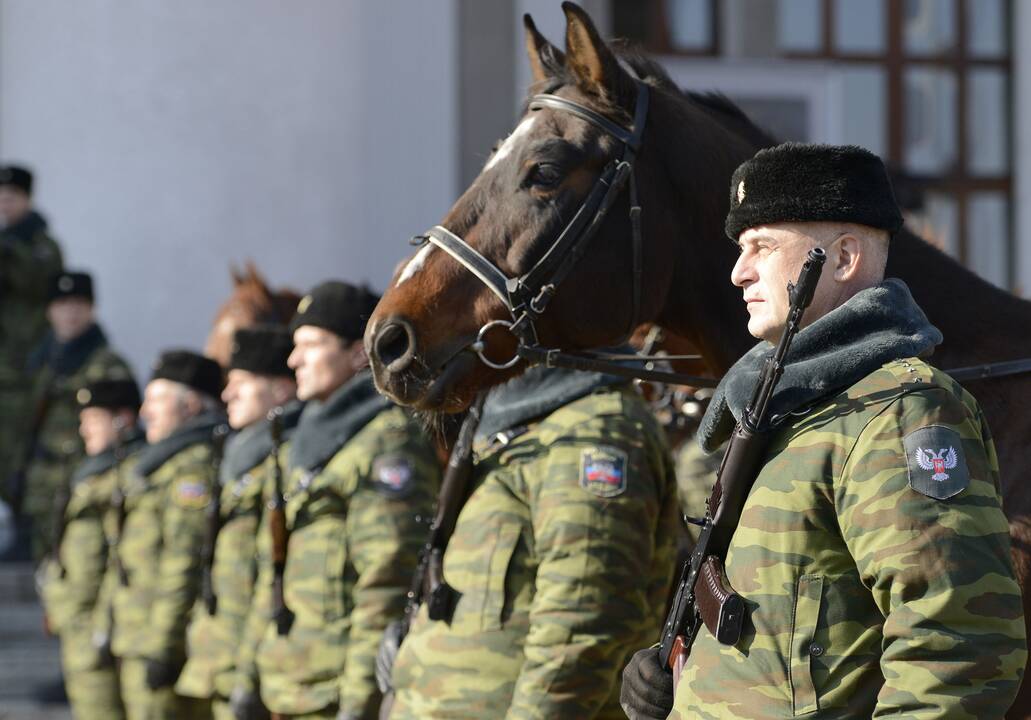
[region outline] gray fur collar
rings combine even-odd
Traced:
[[[203,413],[189,420],[170,436],[156,443],[149,445],[140,452],[136,470],[141,476],[149,476],[175,455],[193,445],[204,442],[210,442],[215,428],[226,422],[224,414],[219,411]]]
[[[273,445],[270,430],[270,422],[266,419],[262,419],[242,429],[230,437],[226,443],[224,457],[220,466],[219,479],[220,484],[225,485],[235,480],[265,460],[272,450]],[[299,401],[294,400],[284,405],[282,418],[285,440],[290,438],[297,424],[304,405]]]
[[[942,340],[941,332],[931,324],[901,280],[889,279],[878,285],[858,293],[842,305],[796,334],[786,359],[784,373],[770,401],[770,425],[774,426],[787,415],[850,386],[888,362],[905,357],[928,356]],[[703,449],[711,452],[720,446],[730,435],[751,397],[764,359],[773,349],[766,341],[760,343],[738,360],[722,379],[702,420],[697,437]]]
[[[100,475],[108,471],[125,458],[141,450],[146,444],[144,435],[140,427],[133,427],[120,442],[120,447],[113,446],[96,455],[87,457],[76,469],[71,479],[72,486],[89,478]]]

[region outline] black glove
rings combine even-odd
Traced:
[[[147,686],[151,690],[155,690],[170,687],[175,683],[178,677],[181,667],[167,661],[152,659],[147,659],[145,677]]]
[[[229,700],[230,710],[235,720],[256,720],[264,716],[264,707],[257,692],[254,690],[238,686],[232,690]]]
[[[402,622],[398,620],[389,623],[385,630],[378,649],[375,666],[376,681],[381,693],[385,695],[393,689],[391,679],[393,666],[397,656],[401,639]]]
[[[629,720],[665,720],[672,710],[674,699],[672,674],[664,669],[659,663],[658,648],[652,647],[636,652],[622,673],[620,703]]]

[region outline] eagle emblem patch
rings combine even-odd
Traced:
[[[612,498],[621,495],[627,488],[627,454],[623,451],[612,447],[599,446],[583,450],[581,454],[579,484],[587,492],[603,498]]]
[[[411,463],[408,458],[398,455],[389,455],[379,457],[374,461],[372,469],[372,480],[376,489],[382,493],[391,497],[401,498],[409,494],[414,485],[414,473]]]
[[[934,425],[921,428],[907,435],[904,439],[909,484],[912,489],[934,499],[944,500],[957,495],[969,485],[970,477],[963,452],[962,440],[956,431],[945,426]]]

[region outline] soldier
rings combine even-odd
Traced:
[[[48,564],[43,590],[45,610],[49,629],[60,636],[62,663],[66,691],[76,720],[116,720],[123,716],[117,677],[110,649],[110,605],[101,598],[101,587],[108,561],[109,546],[105,525],[119,477],[124,476],[135,461],[135,454],[146,444],[137,420],[140,403],[139,391],[134,380],[98,380],[79,390],[77,398],[80,408],[80,431],[88,457],[76,470],[71,481],[72,492],[64,511],[55,562]]]
[[[83,272],[63,272],[50,279],[49,303],[46,311],[50,329],[43,341],[29,357],[28,368],[33,375],[32,403],[33,413],[29,435],[25,440],[24,455],[28,462],[24,472],[24,508],[33,525],[33,554],[37,562],[52,550],[56,497],[60,506],[67,496],[69,479],[86,454],[78,430],[78,408],[76,393],[88,383],[103,379],[128,380],[133,376],[124,360],[109,346],[105,335],[95,318],[94,291],[91,275]]]
[[[433,448],[413,417],[377,394],[368,370],[362,342],[366,321],[378,298],[365,289],[330,280],[317,286],[300,302],[291,326],[295,346],[288,363],[296,373],[298,397],[307,402],[291,441],[285,485],[285,519],[289,538],[283,572],[283,595],[289,614],[287,622],[266,623],[256,659],[261,698],[272,713],[291,717],[366,720],[377,717],[380,699],[374,676],[375,653],[386,622],[400,614],[426,528],[417,518],[431,515],[440,474]]]
[[[698,432],[703,446],[710,451],[726,439],[749,397],[762,360],[783,331],[788,307],[787,283],[795,279],[810,248],[823,247],[828,257],[803,329],[795,338],[770,407],[773,422],[766,462],[751,489],[727,555],[726,570],[731,584],[745,599],[749,619],[739,643],[724,647],[702,627],[673,696],[671,675],[659,666],[656,649],[640,650],[624,673],[623,704],[630,718],[675,718],[885,717],[1002,718],[1017,693],[1027,653],[1020,592],[1011,567],[1008,525],[1001,508],[996,457],[989,430],[975,400],[949,376],[923,361],[942,340],[900,280],[883,278],[890,237],[903,224],[882,162],[862,148],[788,144],[760,152],[734,172],[726,230],[742,251],[730,278],[742,290],[749,314],[748,332],[763,341],[733,366],[722,380]]]
[[[189,656],[175,689],[181,695],[209,701],[214,720],[233,720],[229,699],[234,686],[235,658],[251,604],[257,572],[256,538],[263,507],[263,491],[269,478],[273,441],[267,416],[271,409],[289,404],[285,415],[295,423],[301,407],[295,400],[296,386],[287,359],[294,346],[288,329],[278,326],[258,326],[235,331],[226,386],[222,394],[231,427],[238,432],[227,441],[219,475],[220,502],[208,507],[204,561],[213,563],[206,567],[201,597],[187,632]],[[256,718],[261,708],[254,707]]]
[[[62,257],[58,245],[48,234],[47,222],[32,206],[33,175],[26,168],[12,165],[0,168],[0,479],[6,481],[19,462],[17,455],[27,416],[31,413],[28,391],[30,384],[25,367],[28,353],[42,341],[45,332],[48,280],[62,270]]]
[[[206,704],[174,694],[173,686],[185,661],[185,628],[200,585],[205,512],[213,483],[212,442],[214,431],[226,422],[218,398],[222,388],[222,370],[214,361],[187,350],[163,352],[146,387],[141,414],[146,424],[147,446],[139,455],[134,474],[126,479],[124,521],[120,523],[119,542],[111,572],[118,566],[125,571],[114,593],[114,618],[113,653],[120,660],[119,676],[128,720],[181,720],[209,717]]]
[[[643,399],[629,383],[609,376],[537,367],[489,393],[475,442],[471,493],[460,514],[443,559],[444,577],[458,595],[450,619],[432,621],[422,606],[398,653],[391,676],[396,699],[390,716],[393,720],[483,718],[620,718],[618,674],[632,651],[658,633],[672,574],[679,522],[672,462],[664,435]]]

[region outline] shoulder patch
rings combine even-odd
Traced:
[[[180,505],[189,508],[202,508],[206,506],[209,501],[209,494],[208,489],[205,484],[199,481],[186,480],[176,483],[172,490],[173,499]]]
[[[582,451],[580,461],[579,486],[588,492],[603,498],[612,498],[620,495],[627,489],[627,453],[614,447],[600,445]]]
[[[414,486],[414,471],[411,461],[403,455],[397,454],[388,454],[377,457],[372,464],[371,479],[375,489],[385,495],[395,498],[401,498],[407,496]]]
[[[940,425],[930,425],[919,429],[905,436],[904,441],[909,484],[912,489],[934,499],[945,500],[962,492],[970,484],[970,476],[963,450],[962,439],[954,429]]]

